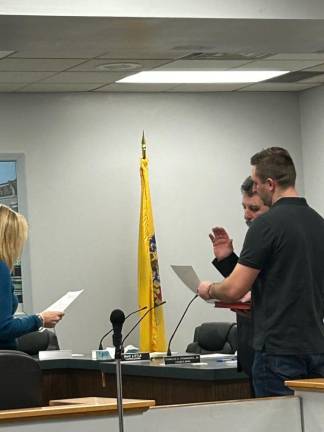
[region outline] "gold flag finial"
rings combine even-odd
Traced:
[[[145,159],[146,159],[146,143],[145,139],[144,130],[143,131],[141,144],[142,148],[142,158]]]

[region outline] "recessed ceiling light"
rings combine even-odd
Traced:
[[[119,83],[247,83],[264,81],[265,80],[288,73],[290,71],[245,71],[231,70],[229,71],[148,71],[140,72],[117,81]]]
[[[125,71],[134,70],[138,69],[142,67],[142,65],[137,63],[108,63],[106,64],[102,64],[96,67],[97,70],[102,71],[116,72],[121,71]]]

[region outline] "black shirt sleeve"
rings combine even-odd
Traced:
[[[224,259],[220,261],[218,261],[216,257],[212,262],[212,263],[217,270],[225,277],[229,276],[232,272],[238,261],[238,257],[233,251],[233,253]]]
[[[274,236],[270,226],[266,218],[260,217],[255,220],[249,229],[246,235],[241,253],[238,262],[243,265],[256,269],[261,270],[264,268],[267,261],[271,255],[273,248],[274,240]]]

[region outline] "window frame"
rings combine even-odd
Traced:
[[[17,193],[18,211],[24,215],[28,219],[27,193],[25,169],[25,155],[22,153],[0,153],[0,161],[14,161],[16,164],[17,188]],[[19,303],[18,312],[32,313],[33,308],[31,282],[31,272],[30,257],[29,242],[27,241],[22,254],[21,261],[22,285],[23,303]]]

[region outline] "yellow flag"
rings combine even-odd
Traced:
[[[138,259],[138,293],[139,307],[147,306],[149,308],[162,302],[162,294],[160,282],[159,269],[154,226],[148,175],[148,160],[142,157],[140,166],[141,184],[141,202],[139,232]],[[149,352],[166,351],[166,346],[165,329],[163,311],[163,305],[151,311],[140,323],[140,351]]]

